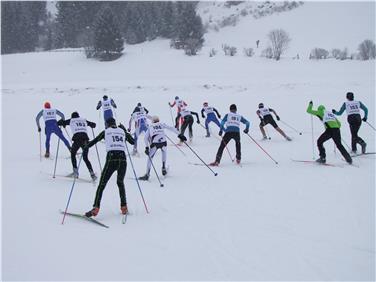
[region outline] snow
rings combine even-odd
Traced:
[[[355,166],[348,166],[330,141],[326,142],[327,161],[339,166],[333,167],[296,163],[290,159],[312,160],[311,118],[305,111],[309,100],[337,110],[343,102],[347,91],[354,91],[355,97],[369,107],[369,123],[375,126],[375,62],[326,60],[318,61],[282,59],[279,63],[260,58],[217,56],[211,59],[204,51],[198,57],[187,57],[180,51],[168,49],[168,40],[158,40],[126,48],[126,55],[114,62],[99,62],[87,60],[81,52],[45,52],[2,56],[2,165],[2,260],[2,280],[103,280],[375,280],[375,160],[373,156],[354,157]],[[54,160],[39,159],[39,140],[34,118],[46,100],[69,117],[76,110],[84,117],[97,123],[96,134],[103,128],[103,119],[95,109],[97,102],[105,93],[118,103],[117,120],[127,125],[133,107],[140,102],[165,122],[171,124],[171,117],[167,102],[177,95],[187,101],[191,110],[199,112],[204,101],[216,107],[223,116],[232,102],[238,104],[238,112],[251,121],[250,135],[280,164],[274,164],[247,135],[242,134],[242,168],[233,164],[225,150],[216,177],[204,166],[188,164],[200,162],[187,147],[181,147],[186,157],[173,146],[168,146],[169,177],[162,179],[165,188],[160,188],[154,173],[148,182],[140,183],[150,214],[146,213],[129,161],[125,183],[130,212],[126,225],[121,224],[118,190],[114,176],[107,185],[97,219],[111,227],[107,229],[68,216],[62,226],[59,210],[64,209],[72,186],[72,181],[59,177],[53,179]],[[267,128],[271,141],[262,141],[255,112],[260,101],[275,109],[283,121],[303,132],[302,137],[280,122],[280,127],[294,140],[288,143],[271,127]],[[91,208],[96,189],[92,184],[78,181],[74,188],[69,211],[83,213]],[[213,161],[220,143],[215,137],[205,138],[205,130],[195,124],[192,148],[207,162]],[[56,174],[65,175],[72,171],[68,150],[61,143]],[[375,151],[375,133],[364,122],[358,134],[368,142],[368,151]],[[144,144],[140,141],[139,150],[142,156],[133,158],[136,173],[140,176],[145,173],[147,157],[143,154]],[[346,118],[343,114],[341,132],[344,143],[350,144],[350,134]],[[222,39],[212,40],[207,47],[218,46],[229,35],[224,28],[214,36],[223,35]],[[316,117],[313,121],[315,141],[324,129]],[[97,174],[100,167],[93,147],[89,156]],[[58,138],[52,136],[51,153],[55,159]],[[102,166],[105,160],[105,149],[103,143],[98,143]],[[82,178],[90,178],[83,163],[79,172]],[[162,166],[159,152],[154,162],[159,173]],[[288,13],[306,12],[308,4]],[[235,154],[234,143],[230,143],[229,148],[233,158]],[[218,130],[213,124],[211,129],[214,136]],[[306,47],[310,50],[312,42],[306,41]],[[277,25],[281,15],[273,17]],[[44,134],[42,134],[42,154],[44,150]]]

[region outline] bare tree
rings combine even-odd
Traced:
[[[376,49],[375,44],[372,40],[366,39],[368,40],[364,40],[359,46],[358,49],[360,58],[363,60],[375,59],[376,55]]]
[[[322,48],[314,48],[311,52],[309,58],[312,59],[317,59],[315,60],[323,59],[327,59],[327,58],[329,54],[330,53],[326,50]]]
[[[279,60],[284,51],[288,48],[289,43],[291,40],[287,32],[281,29],[276,29],[269,32],[268,36],[270,43],[273,55],[274,60]]]

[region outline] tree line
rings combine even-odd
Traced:
[[[187,54],[194,55],[202,47],[204,30],[201,19],[196,13],[197,2],[189,1],[105,1],[60,1],[56,3],[57,13],[54,18],[47,10],[46,1],[1,1],[2,15],[2,54],[34,51],[38,49],[45,50],[61,48],[72,48],[85,47],[89,56],[98,56],[104,59],[111,59],[111,54],[120,55],[125,41],[129,44],[136,44],[152,40],[158,37],[171,39],[171,47],[184,48]]]

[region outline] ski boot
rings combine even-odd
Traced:
[[[97,215],[99,212],[99,208],[95,207],[93,207],[93,209],[85,213],[85,216],[88,217],[97,216]]]
[[[50,152],[48,151],[46,151],[45,156],[45,158],[49,158],[50,156]]]
[[[236,164],[238,164],[238,166],[241,162],[241,160],[240,159],[236,159]]]
[[[215,161],[209,164],[211,166],[219,166],[219,162]]]
[[[263,136],[262,140],[268,140],[267,136]]]
[[[88,171],[90,172],[90,175],[93,181],[96,181],[97,180],[97,176],[95,174],[93,170]]]
[[[145,175],[138,178],[140,180],[147,181],[149,178],[149,174],[145,174]]]
[[[128,210],[127,205],[123,205],[125,206],[121,206],[121,213],[124,215],[128,213]]]
[[[325,157],[321,157],[317,159],[316,162],[321,164],[325,164],[326,162],[326,158]]]
[[[352,163],[352,159],[350,155],[349,156],[345,158],[347,163],[351,165]]]
[[[164,177],[167,173],[167,169],[164,167],[162,167],[162,174]]]
[[[78,169],[77,168],[73,168],[73,172],[72,173],[67,175],[68,177],[77,178],[79,177]]]
[[[293,141],[291,140],[293,139],[288,136],[286,136],[286,140],[289,141]]]
[[[362,154],[365,154],[366,152],[366,148],[367,144],[364,142],[361,144]]]

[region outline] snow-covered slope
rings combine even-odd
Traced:
[[[326,144],[328,162],[338,166],[332,167],[295,163],[291,159],[309,160],[313,158],[311,128],[311,117],[305,112],[308,101],[338,109],[343,102],[346,92],[350,91],[369,108],[369,122],[375,126],[375,62],[329,60],[317,62],[304,59],[275,62],[260,58],[218,56],[211,58],[205,53],[195,57],[187,57],[180,51],[168,49],[168,40],[159,40],[135,46],[126,46],[126,55],[114,62],[98,62],[85,59],[82,53],[39,53],[2,56],[2,280],[294,280],[375,280],[375,160],[373,156],[354,157],[355,166],[347,165],[329,140]],[[130,114],[138,101],[168,124],[172,121],[167,102],[177,95],[187,101],[191,110],[200,111],[203,102],[207,101],[225,115],[231,103],[236,103],[241,114],[251,121],[251,135],[279,164],[274,164],[250,138],[242,134],[242,167],[236,166],[225,151],[216,177],[204,166],[191,164],[200,162],[187,147],[182,147],[185,156],[173,146],[168,146],[169,177],[162,179],[166,187],[160,188],[154,173],[149,182],[140,184],[150,212],[146,214],[129,161],[125,182],[131,216],[125,225],[121,224],[118,193],[115,176],[107,185],[97,219],[109,225],[109,230],[74,218],[67,218],[63,226],[59,210],[65,207],[72,185],[72,181],[60,177],[53,179],[54,160],[39,159],[39,139],[34,118],[46,100],[69,116],[74,110],[97,124],[96,133],[103,128],[103,120],[95,109],[96,103],[106,93],[118,103],[117,120],[127,124]],[[255,112],[260,101],[276,110],[283,121],[303,132],[301,136],[280,121],[279,126],[294,138],[288,143],[273,128],[267,127],[271,141],[262,141]],[[79,180],[74,188],[69,210],[73,212],[83,212],[91,209],[96,187]],[[219,144],[215,137],[205,138],[205,130],[195,123],[192,147],[207,162],[213,161]],[[67,149],[60,145],[56,174],[65,175],[72,171]],[[367,142],[369,151],[375,151],[375,133],[364,123],[359,133]],[[147,157],[142,155],[133,159],[136,172],[140,177],[145,171]],[[343,142],[350,143],[350,134],[345,116],[341,116]],[[324,128],[318,119],[313,119],[313,133],[316,140]],[[96,172],[100,172],[94,147],[89,156]],[[53,136],[51,144],[52,156],[56,159],[57,139]],[[100,142],[98,148],[103,166],[106,151]],[[79,171],[82,178],[90,177],[83,164]],[[155,163],[158,173],[161,166],[160,155],[156,154]],[[235,156],[234,143],[229,143],[230,155]],[[211,125],[213,136],[219,130]],[[220,33],[230,36],[225,27]],[[288,13],[306,9],[306,5]],[[225,37],[214,40],[219,44]],[[142,141],[139,150],[145,149]]]

